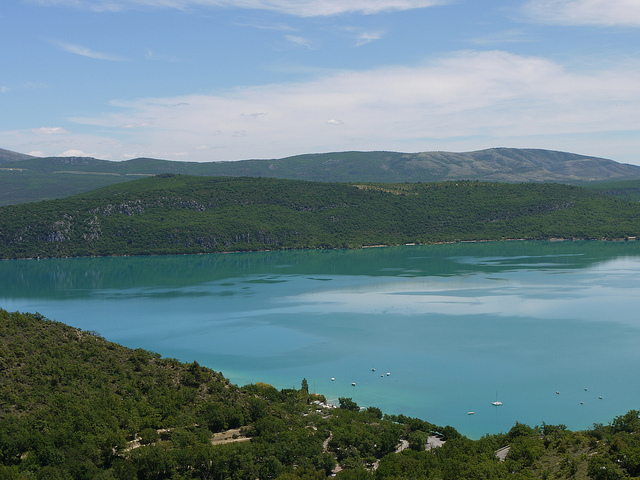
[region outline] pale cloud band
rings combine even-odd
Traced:
[[[116,11],[137,8],[171,8],[183,10],[195,7],[210,7],[239,8],[276,11],[282,13],[301,17],[326,16],[347,13],[356,13],[373,14],[388,11],[397,11],[423,8],[450,3],[453,0],[29,0],[33,3],[46,6],[63,6],[75,8],[83,8],[98,11]]]
[[[419,67],[391,67],[359,72],[346,71],[303,83],[265,85],[235,89],[224,94],[200,95],[115,102],[112,106],[121,110],[116,114],[72,119],[86,130],[93,125],[112,133],[106,138],[83,137],[64,133],[51,138],[48,130],[21,133],[25,145],[20,151],[45,150],[45,142],[54,142],[60,153],[73,148],[91,152],[102,158],[120,159],[127,155],[203,161],[274,158],[303,153],[343,150],[386,150],[407,151],[442,150],[452,144],[460,152],[466,143],[479,149],[479,137],[489,146],[536,146],[535,138],[545,138],[543,148],[554,148],[615,158],[615,148],[620,149],[625,143],[621,137],[604,144],[601,136],[631,134],[637,138],[638,129],[637,112],[640,108],[640,72],[635,64],[623,64],[611,70],[571,72],[556,63],[537,57],[520,56],[501,51],[481,52],[469,51],[459,53]],[[572,137],[572,148],[549,140]],[[137,144],[127,144],[132,128],[136,130]],[[0,132],[0,142],[8,146],[7,137]]]
[[[286,35],[285,37],[287,40],[295,45],[302,47],[311,48],[311,44],[309,40],[305,38],[300,36],[290,35]]]
[[[640,26],[640,2],[636,0],[532,0],[525,7],[526,14],[535,19],[545,23],[567,25],[592,25],[615,26],[631,26],[636,27]]]
[[[383,36],[382,32],[376,31],[378,32],[363,32],[358,35],[356,46],[362,46],[374,41],[381,39]]]
[[[455,0],[26,0],[32,3],[44,6],[60,6],[98,11],[119,11],[132,9],[151,8],[155,9],[166,8],[185,10],[197,7],[214,8],[236,8],[260,10],[267,10],[300,17],[327,16],[348,13],[374,14],[384,12],[410,10],[450,4]],[[522,7],[525,15],[538,21],[553,24],[571,25],[640,26],[640,2],[636,0],[530,0]]]
[[[61,134],[66,134],[70,133],[70,132],[60,127],[42,127],[34,129],[31,131],[36,134],[52,135]]]
[[[98,60],[117,61],[125,61],[127,60],[123,57],[106,53],[98,52],[92,50],[86,47],[75,44],[68,43],[59,41],[53,41],[54,44],[57,45],[64,50],[70,53],[94,59]]]

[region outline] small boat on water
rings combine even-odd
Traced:
[[[490,403],[494,406],[500,406],[504,404],[500,401],[495,401]]]
[[[356,386],[356,383],[354,382],[353,381],[351,385],[353,386]]]
[[[469,410],[468,415],[473,415],[476,413],[474,411],[470,411]]]

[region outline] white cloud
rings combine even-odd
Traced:
[[[78,55],[90,58],[99,60],[116,61],[126,61],[126,59],[122,57],[115,55],[105,53],[97,52],[85,47],[79,45],[67,43],[66,42],[54,41],[53,43],[57,45],[67,52]]]
[[[311,47],[311,42],[307,39],[303,37],[299,36],[291,35],[286,35],[285,38],[290,42],[298,46],[309,48]]]
[[[356,13],[373,14],[381,12],[416,9],[451,3],[452,0],[29,0],[33,3],[48,6],[58,5],[76,8],[85,8],[97,11],[115,11],[133,8],[171,8],[183,10],[197,6],[210,7],[241,8],[276,11],[282,13],[301,17],[326,16],[347,13]]]
[[[63,152],[60,156],[67,157],[82,157],[93,156],[90,154],[86,153],[81,150],[71,149],[72,150],[67,150]]]
[[[616,159],[616,154],[636,155],[638,130],[637,113],[640,109],[640,70],[637,65],[620,64],[615,69],[574,72],[544,58],[520,56],[501,51],[482,52],[470,51],[457,53],[417,67],[389,67],[366,71],[348,71],[326,75],[313,81],[237,88],[223,94],[199,95],[114,102],[111,106],[120,112],[72,119],[87,131],[96,126],[103,132],[111,132],[110,136],[65,135],[64,141],[76,140],[73,145],[55,140],[45,149],[42,133],[55,133],[55,129],[20,133],[25,137],[21,149],[0,131],[0,143],[18,151],[41,150],[53,154],[71,149],[95,152],[97,157],[121,159],[126,153],[167,159],[180,158],[201,161],[275,158],[302,153],[345,150],[385,150],[408,151],[443,150],[463,151],[498,146],[519,146],[564,150]],[[209,149],[196,149],[195,145],[208,145]]]
[[[40,157],[51,156],[64,156],[67,151],[90,152],[92,156],[108,160],[119,160],[132,158],[136,156],[143,156],[141,152],[148,152],[148,145],[146,150],[140,149],[140,155],[124,155],[126,149],[136,148],[139,146],[130,144],[124,145],[115,139],[104,136],[89,134],[80,134],[61,127],[42,127],[32,129],[0,131],[0,144],[5,148],[19,152],[26,152],[31,155]],[[132,152],[138,153],[134,150]]]
[[[32,132],[38,134],[50,135],[55,134],[64,134],[69,133],[68,131],[61,127],[42,127],[34,129],[33,128]]]
[[[381,39],[383,36],[383,32],[378,31],[376,32],[363,32],[358,35],[356,45],[359,46],[365,45],[374,41]]]
[[[539,21],[554,24],[576,25],[631,26],[640,26],[640,2],[636,0],[531,0],[524,8],[526,14]]]

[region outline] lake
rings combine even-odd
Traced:
[[[563,423],[571,429],[585,429],[640,407],[640,382],[636,379],[640,364],[640,242],[496,242],[345,250],[264,252],[206,255],[0,261],[0,308],[38,313],[69,325],[98,332],[107,339],[132,348],[142,348],[184,361],[194,361],[220,372],[238,385],[262,381],[280,388],[299,388],[304,377],[312,390],[336,402],[338,397],[350,397],[361,406],[378,406],[385,413],[418,417],[441,426],[451,425],[470,438],[509,430],[517,421],[532,425]]]

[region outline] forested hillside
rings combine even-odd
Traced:
[[[640,202],[640,180],[627,180],[629,181],[607,182],[598,182],[588,185],[587,187],[595,191],[618,198],[621,198],[635,202]]]
[[[172,254],[304,248],[356,248],[364,246],[480,240],[568,238],[591,239],[623,239],[640,235],[640,205],[608,197],[583,188],[554,184],[515,184],[468,182],[449,182],[429,184],[341,184],[258,178],[196,177],[163,175],[111,186],[69,198],[0,208],[0,258],[24,258],[105,255]]]
[[[186,364],[140,349],[132,350],[104,340],[98,333],[84,331],[47,320],[38,314],[10,313],[0,308],[0,479],[74,479],[133,480],[240,479],[321,480],[338,471],[337,479],[426,479],[637,478],[640,474],[640,441],[635,434],[640,426],[637,410],[615,418],[609,426],[597,425],[587,432],[569,432],[564,425],[514,425],[510,431],[473,441],[461,435],[451,426],[442,427],[395,412],[382,412],[373,405],[362,410],[351,398],[341,398],[337,409],[327,405],[322,395],[309,392],[307,381],[301,378],[300,389],[279,390],[264,383],[235,387],[220,374],[195,362]],[[446,443],[431,450],[435,434]],[[503,447],[508,447],[502,461],[495,453]]]

